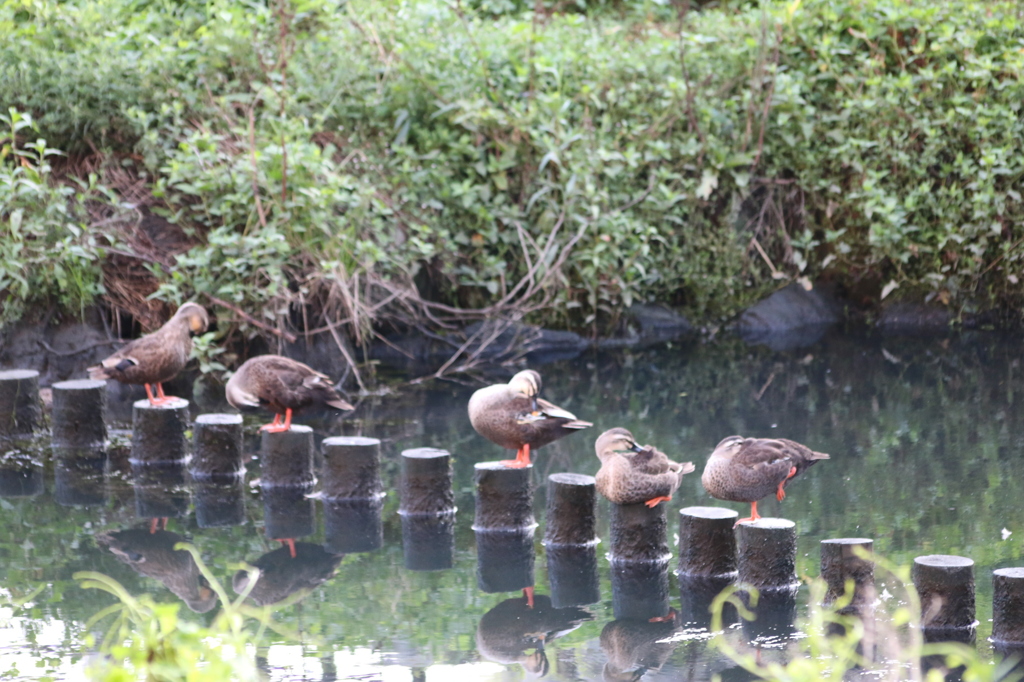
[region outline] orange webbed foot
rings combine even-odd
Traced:
[[[664,616],[658,617],[654,617],[650,618],[648,622],[653,623],[665,622],[669,622],[674,620],[676,616],[676,612],[674,608],[670,608],[668,614]]]
[[[662,502],[667,502],[671,501],[671,496],[659,496],[649,500],[644,503],[648,508],[653,508]]]
[[[527,608],[532,609],[534,608],[534,586],[523,587],[523,595],[527,601]]]
[[[530,465],[530,448],[529,444],[526,444],[517,451],[516,459],[512,460],[504,460],[499,462],[504,466],[510,468],[522,468]]]
[[[286,538],[284,539],[275,539],[275,541],[280,542],[283,546],[287,546],[289,548],[290,558],[296,558],[296,553],[295,542],[293,538]]]
[[[785,499],[786,495],[784,488],[785,483],[796,475],[797,469],[794,465],[790,470],[787,476],[784,480],[779,483],[776,494],[777,500],[781,502]]]
[[[761,517],[757,510],[757,501],[751,503],[752,505],[751,516],[746,518],[739,519],[735,522],[734,527],[735,528],[742,523],[750,521],[758,521]]]

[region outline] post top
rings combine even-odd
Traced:
[[[972,567],[975,562],[970,558],[954,555],[938,555],[928,555],[916,557],[913,562],[917,565],[939,568],[957,568]]]
[[[450,452],[442,449],[426,447],[403,450],[400,456],[412,459],[428,459],[446,457],[450,456]]]
[[[869,545],[873,544],[873,539],[867,538],[836,538],[832,539],[821,540],[821,545]]]
[[[690,506],[680,510],[680,516],[687,516],[706,519],[733,519],[738,518],[739,514],[734,510],[722,507],[696,506]]]
[[[156,410],[169,410],[187,408],[190,402],[184,398],[172,397],[165,403],[161,405],[152,405],[148,399],[143,399],[133,402],[133,409]]]
[[[52,388],[59,391],[64,390],[72,391],[77,390],[92,390],[106,386],[106,382],[101,380],[80,379],[57,382],[53,384]]]
[[[751,528],[769,530],[787,530],[795,528],[795,522],[788,519],[769,517],[763,517],[755,521],[746,521],[739,524],[740,528]]]
[[[381,441],[377,438],[357,436],[337,436],[324,439],[321,444],[325,447],[332,446],[358,446],[366,447],[379,445]]]
[[[1015,579],[1024,579],[1024,567],[1011,567],[994,570],[994,575],[996,576]]]
[[[547,476],[550,482],[566,485],[589,486],[596,486],[596,480],[593,476],[571,473],[557,473]]]
[[[296,424],[292,423],[288,431],[262,431],[261,433],[265,436],[273,437],[279,434],[313,434],[313,427],[305,425]]]
[[[510,471],[531,470],[533,467],[532,463],[523,467],[510,467],[505,465],[499,461],[488,461],[474,464],[474,469],[478,471],[480,470],[497,471]]]
[[[0,381],[9,380],[21,380],[39,377],[39,371],[28,369],[12,369],[10,370],[0,370]]]
[[[195,423],[207,425],[226,425],[241,424],[243,419],[241,414],[223,413],[208,413],[199,416],[195,419]]]

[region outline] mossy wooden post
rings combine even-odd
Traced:
[[[446,450],[430,448],[405,449],[401,454],[402,469],[400,489],[400,503],[399,514],[404,515],[434,515],[451,513],[455,511],[451,454]]]
[[[106,425],[107,399],[106,382],[97,380],[74,380],[55,383],[52,387],[53,407],[51,419],[52,425],[52,442],[55,447],[68,448],[90,448],[103,447],[106,443],[108,434]]]
[[[173,398],[163,405],[153,406],[147,399],[136,401],[133,405],[133,421],[131,455],[132,465],[162,464],[185,461],[189,452],[189,445],[186,435],[189,425],[189,401],[179,398]]]
[[[874,578],[874,563],[862,554],[866,553],[870,554],[873,548],[873,540],[866,538],[839,538],[821,541],[821,576],[828,587],[824,600],[825,605],[830,605],[845,595],[847,579],[853,582],[853,591],[849,605],[842,611],[846,613],[857,613],[875,601]]]
[[[10,370],[0,370],[0,441],[7,439],[11,440],[31,437],[42,425],[42,407],[39,397],[39,371],[25,369],[12,369]]]
[[[383,495],[383,489],[380,473],[380,440],[375,438],[359,437],[331,437],[322,441],[321,446],[324,462],[321,478],[322,498],[326,500],[375,500]]]
[[[313,430],[310,426],[293,424],[289,430],[278,432],[262,431],[260,471],[261,488],[280,487],[310,487],[315,483]]]
[[[533,498],[531,485],[532,465],[519,468],[509,468],[497,462],[483,462],[475,464],[475,489],[476,503],[475,508],[474,531],[492,531],[521,532],[534,529],[536,525],[532,510],[532,502]]]
[[[795,570],[796,564],[796,530],[794,521],[778,518],[764,517],[756,521],[743,522],[736,528],[737,538],[737,578],[740,585],[756,588],[759,594],[754,621],[744,621],[743,631],[749,639],[789,636],[793,631],[796,612],[796,595],[799,585]]]
[[[613,563],[624,562],[666,562],[672,557],[667,541],[667,529],[666,504],[662,503],[650,508],[643,503],[626,505],[611,504],[610,529],[610,558]]]
[[[920,597],[922,618],[921,627],[927,641],[973,641],[976,626],[975,603],[974,561],[966,557],[951,555],[927,555],[915,558],[912,567],[912,579]]]
[[[558,547],[595,545],[598,541],[596,530],[596,485],[594,477],[570,473],[556,473],[548,476],[546,526],[543,543],[547,548]]]
[[[724,508],[695,506],[682,509],[679,513],[679,558],[678,567],[680,575],[734,579],[737,574],[737,552],[734,525],[738,515],[736,511]]]
[[[243,454],[242,418],[241,414],[211,413],[198,416],[193,426],[193,455],[189,463],[189,472],[195,480],[225,480],[243,475],[245,470],[242,462]]]

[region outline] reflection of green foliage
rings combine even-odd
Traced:
[[[872,537],[877,551],[900,565],[928,552],[960,554],[975,559],[980,643],[991,630],[991,569],[1020,564],[1022,553],[1019,500],[1024,499],[1024,480],[1019,475],[1020,443],[1024,442],[1024,377],[1019,368],[1019,339],[966,335],[945,341],[835,336],[807,349],[777,352],[724,336],[715,342],[607,355],[586,355],[577,361],[540,367],[547,397],[596,425],[536,451],[537,592],[549,593],[542,538],[546,474],[565,470],[592,474],[598,469],[592,441],[601,430],[620,425],[674,457],[701,466],[716,443],[729,434],[788,436],[833,455],[794,482],[784,503],[766,500],[762,511],[797,521],[799,575],[817,576],[820,539],[850,536]],[[476,661],[474,635],[480,616],[510,594],[482,594],[477,587],[473,532],[473,463],[507,456],[472,430],[464,407],[473,388],[445,382],[367,398],[356,412],[317,426],[318,434],[370,435],[383,439],[384,548],[372,553],[346,556],[334,577],[299,603],[275,611],[275,619],[297,635],[300,642],[318,641],[317,655],[352,651],[409,652],[440,663]],[[49,494],[27,499],[0,498],[0,586],[20,595],[45,587],[24,610],[27,643],[39,657],[48,655],[35,636],[53,621],[67,624],[61,651],[78,652],[89,616],[111,605],[108,593],[79,589],[70,578],[75,571],[96,570],[116,578],[132,595],[152,594],[155,601],[174,600],[173,594],[153,579],[142,577],[94,545],[93,533],[135,523],[132,490],[120,477],[109,481],[110,503],[91,509],[59,507]],[[418,574],[404,569],[397,493],[400,450],[420,446],[442,447],[453,451],[458,508],[454,570]],[[238,562],[255,558],[272,547],[262,531],[262,500],[254,490],[246,497],[246,526],[198,529],[193,518],[171,520],[172,530],[191,533],[212,571],[226,584]],[[607,560],[607,509],[599,504],[601,602],[588,607],[596,618],[551,646],[552,651],[588,660],[603,625],[613,618]],[[687,477],[668,509],[671,534],[678,508],[698,504],[723,504],[708,498],[695,474]],[[673,657],[680,666],[704,644],[682,641]],[[182,609],[176,618],[208,628],[212,614],[197,615]],[[880,574],[881,586],[896,594],[896,582]],[[295,641],[267,632],[267,644]],[[307,541],[323,542],[323,520],[319,530]],[[259,475],[255,464],[250,464],[249,480]],[[1001,540],[1004,525],[1013,535]]]
[[[191,545],[180,543],[174,549],[188,551],[220,599],[222,608],[208,627],[178,618],[181,603],[157,604],[149,595],[133,596],[119,583],[106,575],[90,571],[78,572],[73,576],[85,588],[95,588],[112,594],[118,601],[92,617],[85,627],[89,627],[113,615],[114,620],[98,647],[104,657],[89,670],[91,678],[113,682],[144,679],[156,682],[179,680],[218,682],[222,680],[248,680],[256,678],[256,668],[246,647],[259,642],[265,629],[272,629],[287,637],[295,637],[270,620],[270,607],[254,608],[243,603],[255,581],[250,579],[249,587],[233,601],[203,562],[198,552]],[[258,627],[255,634],[247,627],[251,618]],[[91,634],[84,639],[87,646],[95,645]]]
[[[924,677],[928,682],[941,682],[950,670],[962,668],[957,678],[974,682],[1017,682],[1023,675],[1012,671],[1014,661],[993,665],[982,657],[975,648],[956,642],[925,643],[921,628],[921,610],[918,595],[910,584],[910,568],[896,567],[864,552],[863,558],[872,560],[888,577],[887,583],[897,589],[899,598],[886,600],[878,605],[865,607],[861,614],[843,612],[850,605],[853,592],[853,580],[847,581],[846,594],[829,606],[822,606],[827,588],[823,580],[811,580],[808,613],[799,628],[806,636],[798,639],[784,662],[762,660],[752,651],[743,651],[733,643],[723,627],[723,614],[726,604],[732,605],[744,620],[756,620],[756,614],[747,609],[738,587],[730,586],[717,596],[712,603],[712,631],[720,634],[713,640],[714,646],[752,675],[769,682],[814,682],[827,679],[842,680],[849,671],[857,670],[879,680],[921,679],[915,675],[906,678],[907,670],[916,670],[924,660],[928,669]],[[752,606],[756,606],[759,593],[751,588],[749,598]]]

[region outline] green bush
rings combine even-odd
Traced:
[[[18,320],[30,305],[47,306],[56,303],[67,309],[80,312],[103,292],[100,260],[103,256],[102,235],[89,229],[84,201],[103,195],[94,175],[74,186],[53,182],[50,159],[61,152],[49,148],[43,138],[18,144],[14,140],[25,137],[36,128],[31,117],[11,109],[0,121],[7,134],[0,141],[0,290],[0,324]]]
[[[895,290],[963,309],[1018,306],[1022,297],[1024,86],[1024,32],[1016,3],[964,0],[928,5],[891,0],[781,2],[730,9],[692,10],[677,18],[661,3],[578,3],[550,8],[571,12],[540,17],[515,3],[384,2],[309,0],[270,3],[10,0],[0,6],[0,88],[4,101],[34,115],[48,144],[76,152],[94,146],[125,160],[127,154],[168,217],[194,234],[197,245],[168,272],[157,270],[161,297],[180,299],[204,292],[232,301],[258,318],[288,316],[296,305],[316,304],[335,318],[387,312],[377,304],[405,290],[457,307],[513,306],[542,323],[600,330],[633,301],[666,301],[701,319],[723,319],[787,279],[826,276],[875,301]],[[251,256],[243,244],[277,245]]]

